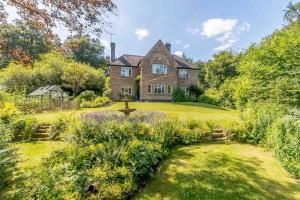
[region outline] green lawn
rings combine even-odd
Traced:
[[[250,200],[254,199],[267,200],[277,200],[300,199],[300,182],[292,178],[272,156],[270,152],[265,152],[264,149],[244,144],[223,144],[212,143],[210,144],[203,144],[183,147],[179,147],[173,150],[170,158],[163,163],[158,173],[155,177],[135,198],[141,200],[223,200]]]
[[[128,104],[132,108],[137,108],[137,110],[146,111],[153,111],[164,112],[177,117],[186,119],[187,118],[195,118],[205,120],[223,121],[224,120],[234,120],[238,119],[237,111],[227,110],[220,107],[207,104],[199,103],[169,103],[153,102],[149,103],[141,102],[132,102]],[[108,107],[88,109],[82,109],[74,111],[61,111],[40,113],[35,115],[40,122],[52,122],[60,116],[67,115],[79,115],[84,113],[91,112],[97,110],[117,110],[125,107],[123,102],[118,102]]]
[[[42,159],[48,156],[52,151],[56,150],[65,146],[65,142],[53,141],[42,141],[40,142],[33,142],[17,143],[13,145],[18,149],[19,157],[19,161],[16,168],[13,173],[12,181],[6,189],[0,192],[0,197],[3,197],[4,199],[15,200],[23,199],[26,194],[24,194],[24,188],[31,186],[30,177],[34,176],[35,168],[37,168],[41,165]]]

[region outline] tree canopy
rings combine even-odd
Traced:
[[[49,37],[53,28],[57,26],[58,22],[62,24],[69,29],[70,32],[74,32],[83,35],[84,33],[91,32],[94,34],[99,35],[103,32],[104,26],[108,24],[106,20],[108,13],[113,13],[116,9],[116,5],[110,0],[76,0],[68,1],[46,0],[3,0],[0,4],[0,22],[6,22],[7,15],[4,4],[5,3],[16,8],[20,17],[26,21],[34,27],[40,29],[46,29]]]
[[[104,54],[104,46],[102,46],[99,40],[91,38],[88,34],[84,36],[78,36],[72,37],[66,40],[64,44],[65,47],[67,51],[71,56],[74,59],[78,62],[89,64],[94,67],[97,68],[101,67],[104,68],[107,64],[107,59]]]

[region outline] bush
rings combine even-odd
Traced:
[[[91,101],[95,100],[96,96],[94,92],[94,91],[87,90],[82,92],[81,92],[79,96],[77,98],[81,101]]]
[[[115,112],[104,111],[106,112],[96,112],[84,115],[81,122],[71,123],[71,128],[67,129],[71,145],[68,146],[63,149],[53,153],[43,164],[35,182],[31,195],[38,199],[128,199],[155,171],[160,162],[174,145],[179,144],[190,144],[202,141],[206,135],[210,133],[212,125],[195,121],[181,122],[176,119],[168,120],[162,120],[161,114],[157,113],[151,113],[147,117],[145,113],[136,113],[128,118],[122,116]],[[184,129],[186,131],[184,134],[180,131]]]
[[[81,108],[94,108],[106,106],[111,103],[111,100],[107,97],[98,97],[93,100],[91,101],[82,101],[80,105]]]
[[[197,100],[198,102],[210,104],[215,105],[219,105],[220,101],[220,97],[219,93],[216,89],[212,88],[211,88],[207,90],[206,90],[204,94],[198,97]]]
[[[0,190],[9,184],[9,181],[11,181],[13,171],[15,167],[17,154],[16,153],[16,149],[13,148],[10,143],[12,141],[12,137],[11,128],[6,124],[4,124],[1,120],[0,123],[0,133],[1,131],[0,138]]]
[[[282,118],[279,118],[268,128],[267,133],[266,146],[274,151],[275,155],[278,159],[289,172],[293,174],[298,178],[300,178],[300,118],[292,115],[288,115]]]
[[[12,127],[13,137],[14,141],[21,141],[30,140],[32,136],[36,133],[37,125],[38,127],[37,119],[31,116],[25,116],[27,117],[22,116],[24,117],[19,117],[19,118],[12,122]]]
[[[191,85],[189,88],[190,93],[191,95],[196,97],[196,98],[203,94],[204,93],[203,89],[195,85]]]
[[[0,108],[0,120],[1,120],[6,123],[8,123],[13,120],[13,118],[17,116],[18,112],[18,110],[15,105],[14,103],[5,102]]]

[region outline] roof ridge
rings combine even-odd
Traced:
[[[144,57],[144,56],[132,54],[124,54],[120,57],[125,56],[133,56]]]

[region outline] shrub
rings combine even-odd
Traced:
[[[80,105],[81,108],[93,108],[102,107],[107,105],[112,102],[111,101],[108,97],[98,97],[93,100],[91,101],[82,101]]]
[[[13,120],[13,119],[18,113],[18,109],[16,107],[14,103],[5,102],[0,108],[0,120],[1,120],[6,123],[8,123]]]
[[[219,93],[216,89],[212,88],[211,88],[207,90],[206,89],[205,93],[197,98],[197,101],[202,103],[206,103],[214,105],[219,105],[220,101],[220,98]]]
[[[12,122],[12,126],[13,138],[15,141],[21,141],[30,140],[32,136],[36,133],[37,125],[38,127],[37,119],[31,116],[27,116],[25,117],[24,116],[20,117]]]
[[[174,102],[182,102],[186,101],[186,96],[184,91],[179,87],[178,87],[173,91],[172,96],[172,98]]]
[[[66,132],[68,128],[68,124],[71,123],[72,119],[72,117],[68,116],[69,117],[63,116],[61,117],[59,117],[51,126],[49,134],[51,139],[54,140],[65,139],[63,138],[65,135],[65,130]]]
[[[296,116],[290,115],[277,119],[268,129],[267,132],[266,146],[274,151],[275,155],[278,159],[288,171],[294,175],[299,178],[300,176],[300,118]]]
[[[13,148],[10,143],[12,141],[12,137],[11,128],[6,124],[1,121],[0,122],[0,133],[1,131],[0,138],[0,190],[6,186],[7,186],[12,177],[12,173],[15,167],[17,154],[16,153],[16,149]]]
[[[77,98],[81,101],[91,101],[95,100],[96,96],[94,92],[94,91],[87,90],[82,92],[81,92],[79,96]]]
[[[189,88],[190,93],[191,95],[196,97],[196,98],[203,94],[204,93],[203,89],[195,85],[191,85]]]
[[[176,119],[162,120],[161,113],[150,113],[148,117],[146,113],[137,113],[129,117],[125,117],[114,111],[105,111],[103,112],[96,112],[84,115],[81,122],[71,122],[70,128],[67,129],[71,145],[63,149],[53,153],[43,164],[34,184],[31,195],[38,199],[128,199],[155,171],[160,162],[174,145],[178,143],[183,144],[189,144],[202,141],[205,135],[209,132],[211,125],[206,123],[198,124],[198,121],[181,122]],[[185,133],[180,132],[184,129]]]

